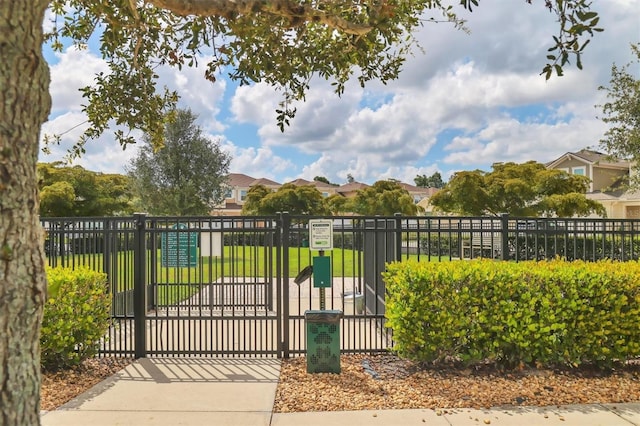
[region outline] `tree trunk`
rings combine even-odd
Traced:
[[[39,334],[46,288],[42,229],[39,223],[36,167],[38,156],[41,124],[47,119],[51,105],[49,93],[49,70],[42,53],[44,15],[48,2],[44,0],[0,0],[0,425],[39,425],[40,385],[40,357]]]

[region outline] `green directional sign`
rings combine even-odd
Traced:
[[[197,266],[197,232],[173,232],[169,231],[161,234],[161,261],[163,267],[190,267]],[[183,230],[188,228],[185,224],[181,224],[172,226],[172,229],[178,229]]]

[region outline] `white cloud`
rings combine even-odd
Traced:
[[[50,91],[52,99],[52,112],[54,115],[61,112],[70,111],[81,111],[81,105],[85,102],[79,89],[84,86],[91,85],[96,74],[100,72],[108,73],[108,67],[106,62],[88,50],[80,49],[73,47],[69,47],[62,53],[56,53],[57,63],[50,68],[51,80]]]
[[[84,100],[79,89],[92,84],[96,73],[109,71],[106,62],[88,50],[69,47],[64,52],[55,54],[57,62],[50,67],[51,79],[50,91],[52,98],[52,113],[49,121],[43,125],[42,135],[61,135],[61,144],[50,147],[51,154],[47,155],[41,154],[39,160],[45,162],[60,161],[68,155],[68,151],[79,139],[82,133],[87,127],[87,116],[81,112]],[[197,123],[205,133],[223,132],[226,126],[216,118],[220,111],[220,106],[227,83],[224,79],[212,84],[203,78],[207,58],[201,57],[198,67],[179,70],[168,67],[162,67],[156,70],[159,76],[158,87],[167,87],[172,90],[178,90],[181,97],[178,107],[186,107],[199,116]],[[123,148],[115,141],[115,127],[107,130],[99,139],[90,141],[85,146],[86,153],[79,159],[74,160],[74,164],[78,164],[91,170],[119,173],[123,173],[125,167],[135,155],[137,149],[136,145]],[[141,132],[132,132],[138,139],[142,137]]]
[[[280,95],[271,87],[266,84],[261,83],[250,86],[240,86],[236,88],[235,92],[230,104],[230,109],[234,116],[234,119],[240,123],[245,123],[250,122],[262,126],[268,123],[274,123],[275,117],[275,110],[280,100]]]
[[[460,166],[483,164],[489,165],[496,161],[507,161],[522,162],[533,160],[544,162],[549,161],[569,151],[576,151],[583,148],[592,147],[597,144],[597,138],[589,135],[601,135],[604,128],[600,122],[582,117],[576,117],[568,122],[560,122],[555,124],[530,122],[524,123],[512,118],[505,118],[501,120],[494,120],[480,131],[465,138],[459,138],[447,149],[451,152],[442,160],[447,164]]]
[[[206,64],[210,57],[199,57],[197,67],[184,67],[180,70],[166,66],[157,70],[159,77],[158,87],[166,86],[171,90],[176,90],[180,96],[179,107],[191,109],[193,113],[199,116],[197,123],[205,132],[217,133],[225,130],[226,125],[218,120],[221,105],[228,82],[222,78],[213,83],[204,79]]]
[[[89,170],[111,173],[124,173],[124,168],[135,155],[138,146],[129,146],[125,150],[115,142],[114,130],[108,129],[99,139],[88,142],[85,146],[85,153],[79,158],[73,160],[71,165],[80,165]],[[79,112],[70,112],[58,116],[43,125],[42,131],[43,135],[60,135],[60,143],[48,146],[51,154],[40,153],[39,161],[44,162],[65,161],[72,146],[77,143],[82,133],[86,129],[85,116]]]
[[[280,175],[294,167],[290,160],[279,157],[273,153],[270,149],[265,147],[261,148],[250,147],[246,148],[239,147],[228,141],[224,141],[221,145],[221,148],[232,156],[232,161],[230,167],[230,171],[237,173],[243,173],[258,178],[265,177],[271,179],[278,180]],[[256,173],[257,170],[261,172]]]

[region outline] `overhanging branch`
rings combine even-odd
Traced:
[[[339,16],[325,12],[308,5],[301,4],[293,0],[158,0],[145,0],[149,3],[159,8],[165,9],[181,16],[221,16],[231,20],[235,16],[254,14],[259,12],[287,18],[294,22],[318,22],[348,34],[361,35],[368,33],[374,27],[349,21]]]

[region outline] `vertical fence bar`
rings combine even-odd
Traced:
[[[290,357],[290,341],[289,337],[290,333],[289,290],[289,246],[291,218],[288,212],[282,212],[280,215],[280,238],[278,250],[281,252],[281,263],[277,265],[281,267],[281,280],[280,284],[282,289],[282,299],[281,304],[282,312],[280,316],[282,323],[282,341],[283,348],[282,357],[286,359]]]
[[[152,310],[158,308],[158,282],[157,273],[158,265],[157,254],[158,250],[157,237],[158,235],[155,230],[157,227],[157,219],[152,219],[150,223],[152,231],[149,233],[150,251],[149,289],[148,288],[149,293],[148,308]]]
[[[508,260],[510,255],[509,250],[509,213],[503,213],[500,215],[501,223],[501,241],[500,260]]]
[[[398,261],[402,260],[402,213],[394,213],[395,221],[395,259],[392,260]],[[407,248],[409,243],[409,231],[407,228]],[[409,253],[409,250],[406,251]]]
[[[134,273],[134,348],[135,358],[146,358],[146,285],[145,281],[146,269],[146,214],[138,213],[133,215],[136,227],[134,241],[134,263],[133,267]]]
[[[111,255],[113,250],[112,243],[112,220],[105,218],[103,221],[103,263],[102,267],[104,272],[107,274],[107,279],[110,283],[112,279],[111,262]]]

